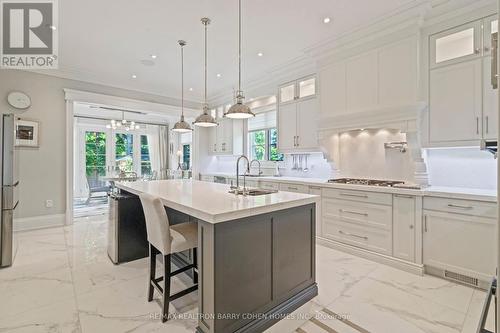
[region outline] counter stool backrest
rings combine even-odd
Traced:
[[[170,254],[171,244],[170,230],[168,217],[164,206],[159,198],[145,193],[139,195],[142,204],[146,222],[147,236],[149,242],[164,255]]]

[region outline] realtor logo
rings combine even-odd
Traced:
[[[2,68],[25,69],[54,69],[58,67],[57,46],[57,0],[33,0],[29,1],[9,0],[0,0],[0,16],[2,21],[1,28],[1,61],[0,65]]]

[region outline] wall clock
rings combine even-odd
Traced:
[[[17,109],[26,109],[30,107],[31,105],[31,101],[30,97],[26,94],[22,92],[19,92],[16,91],[9,93],[7,99],[8,103],[13,107]]]

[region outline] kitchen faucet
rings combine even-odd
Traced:
[[[257,162],[258,164],[258,175],[260,175],[264,172],[261,171],[261,162],[259,160],[255,159],[254,158],[251,162],[250,160],[249,168],[251,168],[253,164],[253,162]]]
[[[245,155],[241,155],[237,160],[236,165],[236,184],[235,193],[238,194],[239,190],[239,175],[240,177],[239,168],[239,163],[241,159],[245,159],[247,164],[247,168],[244,174],[243,175],[243,190],[242,194],[245,195],[246,195],[247,191],[246,190],[246,176],[249,172],[250,174],[250,164],[249,160]]]

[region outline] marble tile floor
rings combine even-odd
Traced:
[[[197,293],[193,293],[173,302],[170,308],[172,319],[163,325],[158,318],[160,310],[158,301],[147,303],[146,298],[147,270],[147,259],[140,260],[116,266],[111,263],[106,254],[106,217],[98,216],[87,218],[77,218],[72,226],[15,233],[15,261],[12,267],[0,270],[0,332],[32,333],[45,332],[99,333],[126,332],[194,332],[196,325]],[[308,304],[313,318],[292,318],[290,323],[268,331],[281,332],[395,333],[471,333],[475,331],[485,294],[484,292],[429,276],[421,277],[321,246],[317,246],[317,278],[320,295]],[[191,282],[182,274],[173,279],[173,288],[180,289]]]

